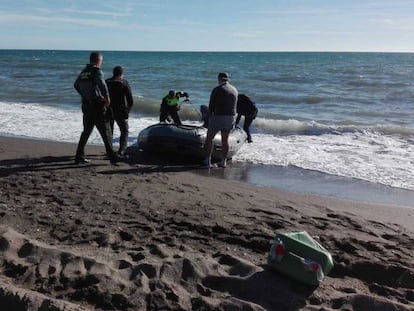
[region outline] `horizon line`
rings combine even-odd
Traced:
[[[0,50],[5,51],[14,51],[18,50],[23,51],[63,51],[86,52],[94,51],[107,52],[146,52],[151,53],[155,52],[160,53],[201,53],[381,53],[398,54],[396,53],[405,54],[410,54],[414,53],[414,51],[368,51],[338,50],[124,50],[90,49],[63,49],[59,48],[55,49],[49,48],[0,48]]]

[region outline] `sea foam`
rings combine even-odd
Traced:
[[[293,166],[340,176],[360,179],[395,187],[414,190],[414,157],[414,146],[413,141],[403,135],[386,135],[381,133],[389,130],[373,131],[351,126],[342,128],[325,126],[312,122],[308,123],[296,120],[268,120],[258,117],[253,124],[252,128],[254,144],[245,144],[233,159],[237,161],[268,165]],[[82,113],[80,109],[65,109],[33,103],[25,104],[20,103],[0,102],[0,134],[76,143],[82,131]],[[143,116],[135,113],[130,116],[129,145],[136,143],[136,139],[140,131],[150,125],[158,122],[157,117]],[[102,145],[102,140],[95,128],[88,143]],[[115,126],[114,139],[115,146],[118,142],[119,131]],[[183,123],[198,124],[197,121],[191,120]]]

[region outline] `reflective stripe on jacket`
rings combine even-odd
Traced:
[[[168,96],[168,93],[167,95],[163,97],[163,102],[169,106],[177,106],[179,103],[180,96],[178,95],[177,95],[172,98]]]
[[[108,89],[104,79],[103,72],[98,68],[89,64],[82,70],[74,84],[75,88],[82,97],[83,101],[92,103],[101,101],[103,99],[108,96]]]

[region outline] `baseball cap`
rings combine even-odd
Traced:
[[[218,79],[221,80],[225,80],[225,81],[229,80],[229,74],[226,72],[220,72],[218,75]]]

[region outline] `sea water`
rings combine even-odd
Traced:
[[[102,68],[106,78],[110,77],[113,66],[122,65],[125,69],[125,77],[130,83],[134,97],[134,105],[130,117],[130,129],[129,144],[135,144],[138,133],[144,128],[157,122],[161,98],[170,89],[181,90],[189,93],[191,102],[181,105],[180,116],[184,123],[200,124],[199,105],[208,105],[211,90],[217,85],[217,73],[226,70],[230,75],[232,84],[255,101],[259,112],[251,128],[254,144],[245,144],[234,158],[234,162],[283,167],[292,167],[414,191],[414,54],[392,53],[219,52],[114,52],[106,51]],[[79,96],[73,88],[73,82],[89,59],[89,51],[4,50],[0,50],[0,135],[12,135],[77,143],[82,129],[82,116]],[[96,130],[88,142],[96,144],[103,144]],[[115,145],[119,133],[116,129],[114,137]]]

